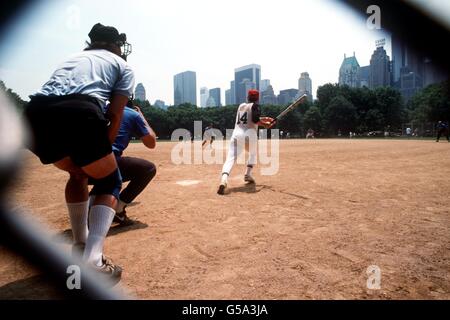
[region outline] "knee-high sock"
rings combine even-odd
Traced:
[[[90,263],[96,264],[97,266],[101,266],[102,261],[103,249],[104,241],[110,227],[115,214],[115,210],[107,206],[101,205],[95,205],[91,207],[89,218],[89,234],[86,243],[83,259]]]
[[[75,203],[67,203],[69,215],[72,231],[74,243],[86,243],[88,235],[88,229],[87,225],[89,209],[88,206],[88,200],[83,202]]]

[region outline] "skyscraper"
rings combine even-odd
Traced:
[[[339,72],[339,84],[342,85],[347,85],[351,87],[358,87],[359,83],[359,81],[357,75],[360,67],[354,53],[352,57],[347,58],[345,54],[344,55],[344,59],[341,65]]]
[[[262,105],[277,105],[277,98],[274,93],[273,87],[270,84],[266,89],[265,91],[262,91],[260,100]]]
[[[441,69],[434,65],[432,61],[424,55],[416,53],[398,34],[392,34],[392,69],[393,75],[392,77],[394,86],[398,88],[406,101],[408,100],[423,87],[446,80],[447,76]]]
[[[277,101],[279,105],[287,105],[293,102],[300,91],[297,89],[287,89],[285,90],[280,90],[280,93],[277,98]]]
[[[221,105],[221,95],[220,88],[214,88],[209,90],[209,95],[213,100],[214,98],[214,107],[220,107]]]
[[[250,87],[260,91],[260,77],[261,67],[256,64],[249,65],[238,68],[235,69],[235,85],[236,105],[241,103],[246,102],[247,97],[247,93]]]
[[[200,90],[200,106],[201,108],[205,108],[206,107],[206,103],[209,96],[209,91],[207,87],[201,87]]]
[[[154,103],[154,107],[155,106],[161,109],[165,109],[163,110],[167,109],[167,106],[166,106],[164,101],[160,100],[156,100]]]
[[[230,84],[230,99],[231,105],[235,105],[236,103],[236,94],[235,81],[231,81]]]
[[[393,34],[392,37],[392,50],[393,72],[393,79],[394,83],[399,83],[401,75],[403,67],[408,67],[409,72],[412,72],[420,76],[422,72],[422,58],[417,54],[397,35]]]
[[[141,101],[145,101],[146,99],[146,91],[142,83],[138,83],[135,89],[134,99],[140,100]]]
[[[302,71],[301,76],[298,81],[298,90],[299,95],[307,94],[308,100],[308,101],[312,102],[313,101],[312,90],[312,81],[310,77],[308,72],[303,72]]]
[[[209,96],[206,103],[206,107],[210,108],[211,107],[216,107],[216,102],[212,96]]]
[[[174,105],[176,106],[185,103],[189,103],[193,105],[197,105],[196,86],[196,73],[192,71],[185,71],[187,72],[180,73],[174,76]]]
[[[225,91],[225,104],[226,106],[234,104],[231,101],[231,89],[229,89]]]
[[[372,55],[370,62],[369,83],[369,88],[373,89],[373,88],[389,86],[391,85],[390,80],[391,80],[390,67],[390,62],[389,57],[386,53],[385,49],[381,46],[378,46]]]
[[[361,87],[365,87],[369,88],[370,67],[370,65],[369,64],[368,66],[364,66],[359,68],[357,75],[357,76],[359,83],[358,87],[363,88]]]
[[[260,86],[260,92],[262,92],[266,91],[266,90],[270,84],[270,80],[268,79],[263,79],[262,81],[261,79]]]

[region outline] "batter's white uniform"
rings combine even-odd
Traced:
[[[260,112],[258,104],[254,103],[242,103],[239,107],[237,112],[235,126],[230,142],[226,161],[223,166],[222,172],[229,175],[236,160],[243,150],[244,146],[249,153],[249,159],[247,165],[252,166],[256,164],[257,145],[258,141],[257,135],[258,123],[260,119]]]

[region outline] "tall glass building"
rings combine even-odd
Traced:
[[[220,88],[214,88],[209,90],[209,96],[213,98],[214,100],[214,107],[218,107],[221,106],[221,95]]]
[[[193,105],[197,105],[196,86],[196,73],[192,71],[187,71],[174,75],[174,105],[176,106],[185,103],[189,103]]]
[[[209,96],[209,91],[207,87],[201,87],[200,90],[200,106],[201,108],[205,108],[206,106],[207,100]]]
[[[261,70],[261,66],[256,64],[252,64],[235,69],[235,94],[236,104],[238,104],[246,102],[247,96],[247,92],[249,88],[253,88],[260,91]]]
[[[310,77],[308,72],[303,72],[302,71],[301,76],[298,81],[298,85],[299,93],[300,95],[307,94],[308,99],[311,103],[313,101],[312,92],[312,81]]]

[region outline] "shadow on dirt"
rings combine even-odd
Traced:
[[[226,190],[226,194],[235,193],[256,193],[262,190],[258,190],[255,184],[253,183],[249,183],[239,187],[228,188],[228,190]]]
[[[309,198],[301,195],[281,190],[276,189],[271,186],[265,185],[258,185],[253,183],[249,183],[247,184],[239,187],[229,188],[226,192],[226,194],[237,193],[257,193],[266,190],[283,194],[300,199],[305,200],[309,200]]]
[[[107,236],[112,236],[125,232],[135,230],[144,229],[148,227],[148,224],[142,222],[138,220],[134,220],[134,223],[130,225],[126,225],[126,226],[118,224],[113,224],[110,228]],[[72,244],[72,231],[71,229],[67,229],[57,234],[55,234],[52,238],[52,240],[59,243],[65,243]]]
[[[28,278],[18,280],[4,285],[0,287],[0,300],[39,300],[60,299],[64,298],[50,283],[46,277],[42,275],[36,275]]]

